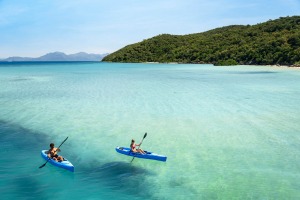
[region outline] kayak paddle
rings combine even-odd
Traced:
[[[140,144],[137,149],[139,149],[143,141],[146,137],[147,135],[147,131],[144,135],[144,136]],[[133,156],[133,159],[131,160],[131,164],[133,160],[134,160],[135,156]]]
[[[45,163],[38,168],[43,168],[48,162],[51,158],[50,158],[45,162],[47,163]],[[67,137],[59,146],[57,149],[59,149],[62,144],[69,138]]]

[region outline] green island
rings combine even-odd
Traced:
[[[193,63],[221,65],[273,65],[300,66],[300,16],[292,16],[290,17],[283,17],[254,25],[233,25],[214,29],[205,32],[185,35],[178,35],[162,34],[125,47],[105,57],[102,61],[107,62],[137,63],[142,62],[177,63]]]

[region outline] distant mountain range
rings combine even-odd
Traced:
[[[24,62],[47,61],[101,61],[104,57],[108,55],[109,54],[89,54],[84,52],[80,52],[75,54],[70,54],[68,55],[62,52],[51,52],[53,53],[49,53],[40,57],[35,58],[27,57],[11,57],[4,59],[0,59],[1,62]]]

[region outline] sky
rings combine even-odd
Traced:
[[[47,53],[59,51],[68,54],[82,52],[102,54],[107,53],[111,53],[127,45],[142,41],[160,34],[165,34],[182,35],[207,31],[216,28],[229,25],[252,25],[281,17],[300,15],[300,0],[206,0],[0,0],[0,58],[6,58],[11,56],[34,57],[42,56]]]

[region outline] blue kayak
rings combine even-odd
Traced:
[[[136,153],[132,152],[130,148],[124,147],[117,147],[115,148],[117,152],[125,155],[134,157],[138,158],[149,159],[154,160],[161,161],[165,162],[167,159],[167,157],[163,155],[159,155],[155,153],[147,151],[144,152],[147,154]]]
[[[51,158],[48,162],[55,166],[62,168],[63,168],[72,172],[74,172],[74,167],[71,162],[70,162],[66,159],[64,157],[64,161],[60,162],[58,162],[52,159]],[[49,150],[42,150],[41,152],[41,156],[47,161],[49,159],[47,155],[48,151]]]

